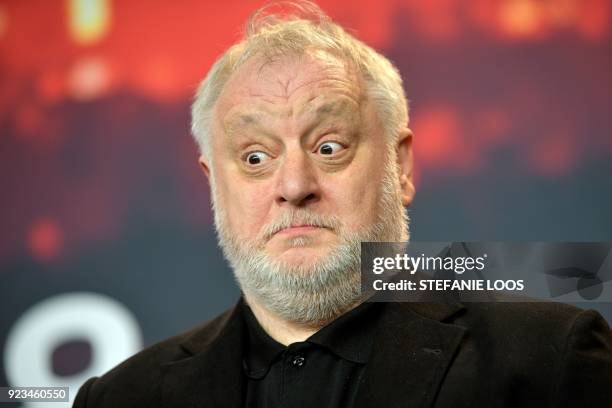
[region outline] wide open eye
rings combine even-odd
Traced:
[[[318,152],[323,155],[332,155],[343,149],[343,147],[340,143],[329,141],[331,142],[326,142],[321,144],[318,149]]]
[[[256,151],[248,154],[245,158],[246,163],[253,166],[261,164],[265,161],[271,158],[268,154],[261,151]]]

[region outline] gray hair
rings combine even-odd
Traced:
[[[263,7],[254,13],[247,22],[244,39],[227,50],[213,65],[207,75],[198,88],[191,110],[192,118],[192,133],[199,147],[201,153],[211,164],[211,134],[214,106],[225,84],[233,72],[251,57],[258,56],[272,58],[282,56],[301,55],[309,51],[324,51],[347,62],[357,69],[365,82],[367,95],[373,100],[381,123],[391,142],[395,140],[400,129],[408,124],[408,105],[399,72],[388,59],[348,33],[340,26],[332,21],[319,7],[308,1],[278,2]],[[293,13],[271,12],[275,8],[294,10]]]

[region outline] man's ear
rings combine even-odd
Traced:
[[[396,148],[399,167],[400,184],[402,197],[402,204],[406,207],[410,206],[413,200],[415,193],[415,189],[413,181],[413,165],[412,142],[413,133],[409,128],[405,127],[400,130]]]
[[[210,185],[211,180],[210,179],[210,171],[209,166],[206,159],[204,155],[200,155],[199,159],[198,161],[203,172],[206,176]]]

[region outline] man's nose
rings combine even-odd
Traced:
[[[288,203],[297,206],[305,206],[313,203],[319,200],[320,194],[316,171],[308,157],[308,153],[300,149],[298,151],[287,153],[279,171],[278,189],[277,200],[280,204]]]

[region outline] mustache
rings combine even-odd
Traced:
[[[337,216],[318,214],[308,210],[291,210],[282,214],[275,220],[264,226],[258,236],[259,240],[267,241],[276,233],[286,228],[296,225],[307,225],[334,230],[340,229],[341,221]]]

